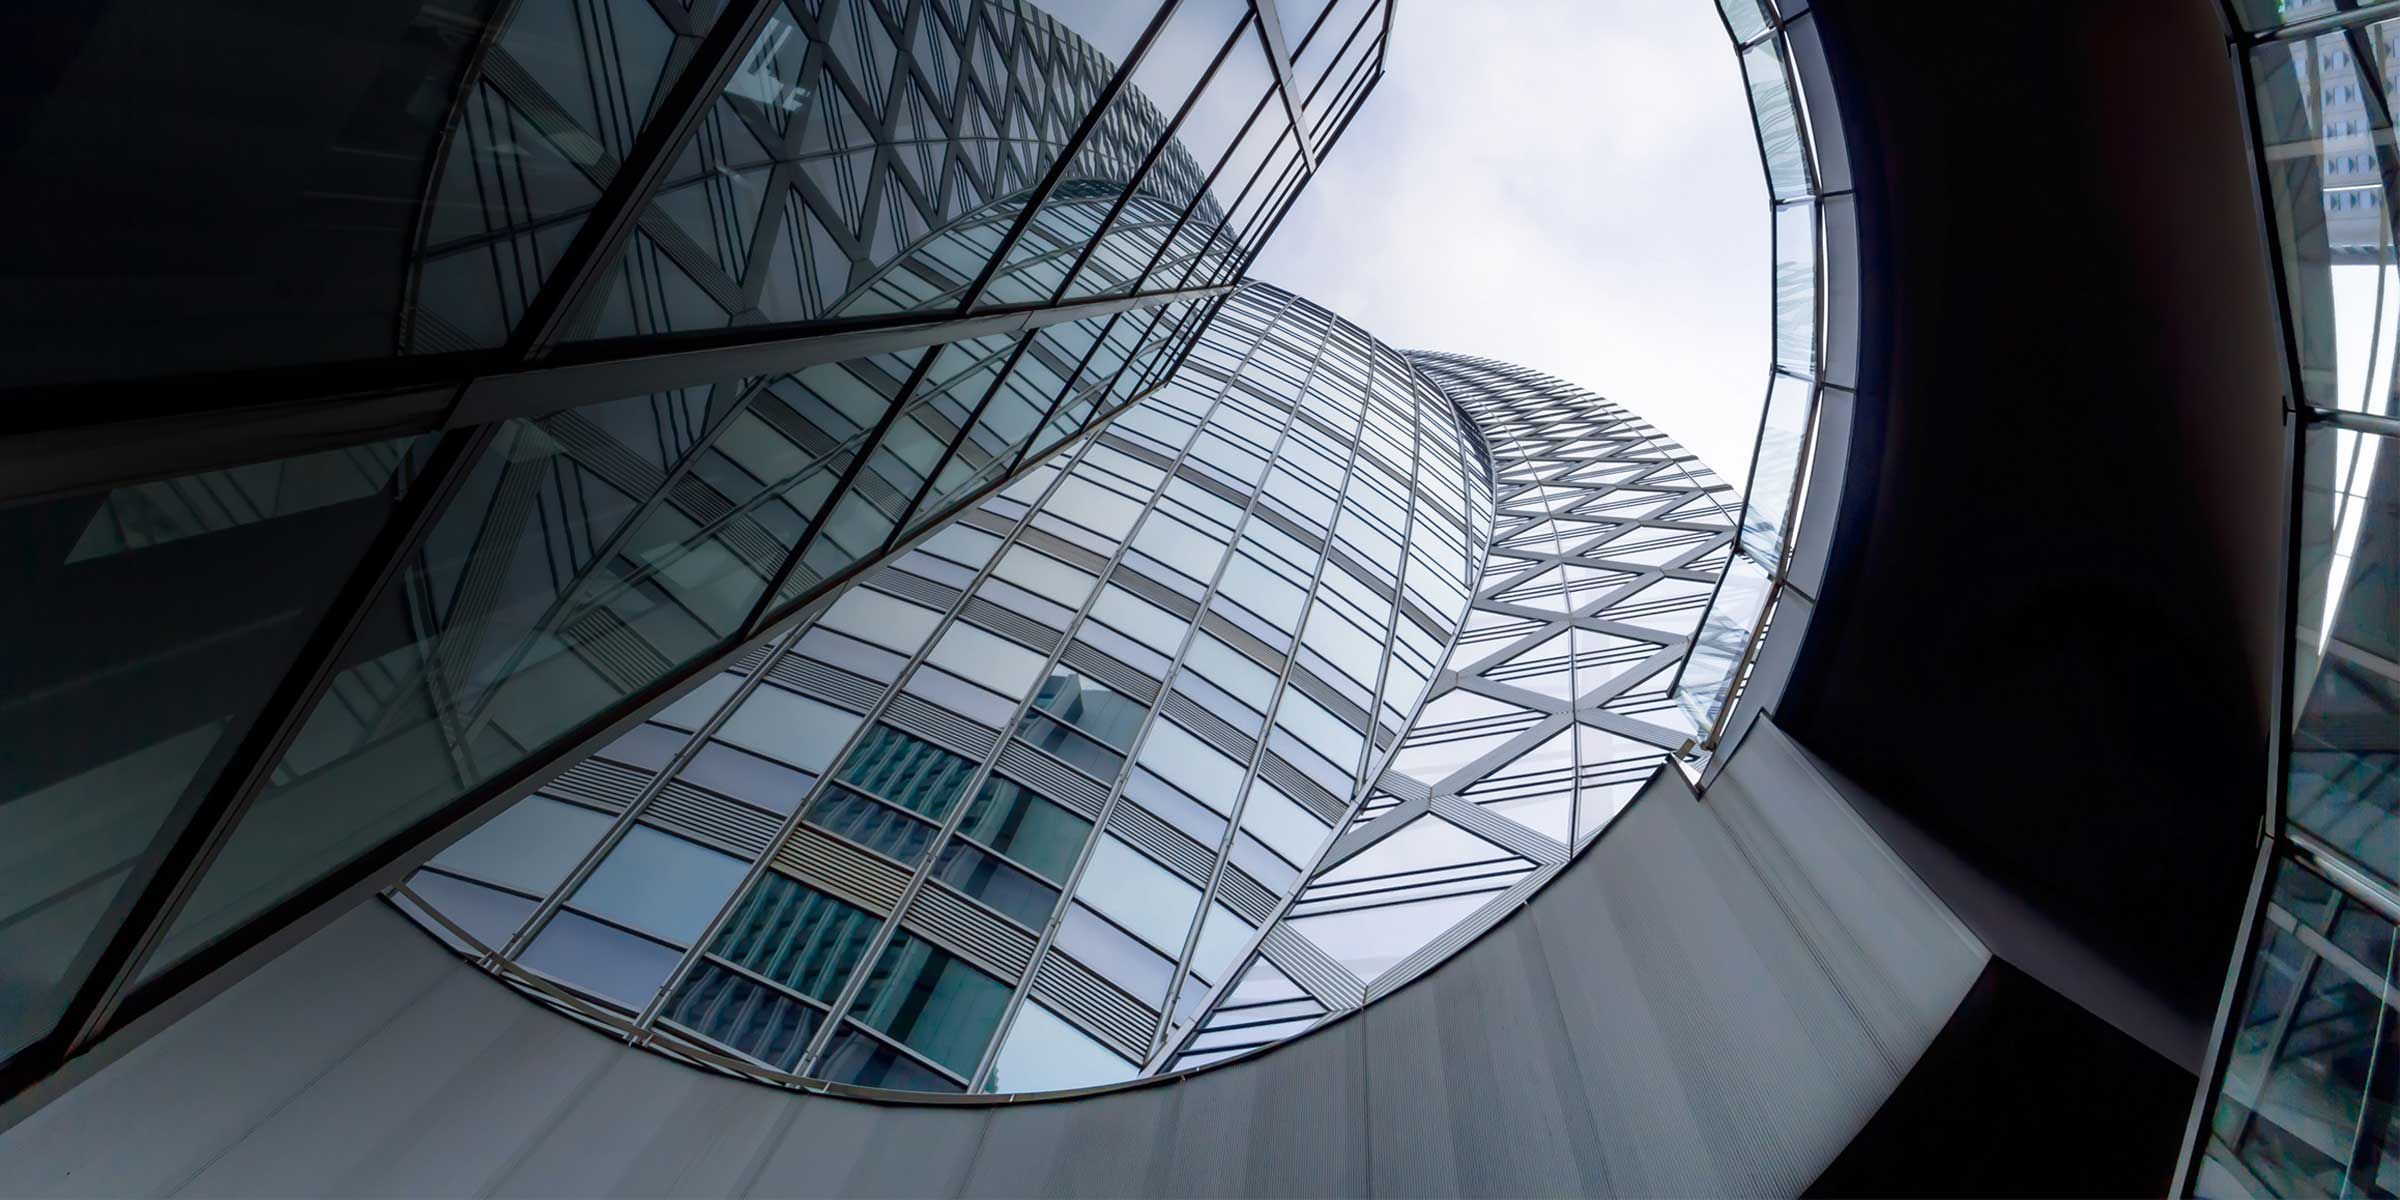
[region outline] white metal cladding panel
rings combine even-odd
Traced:
[[[1003,608],[979,596],[968,600],[961,614],[992,631],[1013,637],[1047,654],[1054,651],[1064,638],[1062,633],[1044,624]]]
[[[1012,741],[1004,746],[996,763],[997,769],[1053,800],[1090,819],[1096,819],[1110,792],[1107,787],[1018,742]]]
[[[803,825],[775,855],[774,864],[804,877],[811,883],[887,914],[897,906],[909,875],[899,867]]]
[[[944,745],[970,758],[979,760],[989,752],[998,735],[988,728],[963,719],[937,706],[925,702],[912,695],[903,693],[894,697],[883,718],[896,727]]]
[[[931,935],[936,942],[963,953],[1012,982],[1020,977],[1031,963],[1036,941],[1032,935],[937,884],[922,888],[910,907],[907,925]]]
[[[555,777],[542,790],[620,812],[636,800],[654,777],[652,773],[622,766],[602,760],[588,758]]]
[[[1228,752],[1238,761],[1246,761],[1256,746],[1251,739],[1181,692],[1170,689],[1160,708],[1161,712],[1172,717],[1220,749]]]
[[[1145,704],[1156,699],[1159,689],[1157,681],[1082,642],[1071,642],[1061,657],[1062,664],[1080,671]]]
[[[1193,619],[1199,611],[1196,603],[1183,594],[1122,563],[1110,574],[1111,581],[1164,608],[1187,621]]]
[[[956,589],[892,567],[886,567],[876,572],[871,579],[874,587],[947,613],[963,594]]]
[[[1215,862],[1215,853],[1130,800],[1121,800],[1111,811],[1108,828],[1150,852],[1196,883],[1205,883]]]
[[[768,671],[768,678],[791,687],[806,695],[860,711],[870,708],[886,691],[884,683],[795,654],[783,657]]]
[[[1277,921],[1262,939],[1261,952],[1274,964],[1313,995],[1335,1008],[1351,1008],[1363,1001],[1364,989],[1358,978],[1332,959],[1314,943],[1294,932],[1283,921]]]
[[[1228,863],[1220,878],[1219,897],[1239,913],[1254,923],[1263,922],[1273,914],[1279,902],[1278,897],[1233,864]]]
[[[1329,823],[1340,823],[1348,812],[1346,800],[1334,796],[1311,778],[1285,762],[1270,748],[1261,755],[1258,774]]]
[[[1053,952],[1044,956],[1036,967],[1031,993],[1091,1032],[1102,1035],[1128,1057],[1138,1060],[1146,1056],[1158,1014],[1063,954]]]
[[[679,831],[694,834],[750,859],[764,853],[782,824],[782,818],[746,804],[722,797],[678,780],[671,780],[642,812],[642,819]]]

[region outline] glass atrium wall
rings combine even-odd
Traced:
[[[2266,222],[2264,242],[2278,269],[2288,383],[2293,501],[2286,545],[2288,647],[2277,767],[2253,905],[2218,1021],[2218,1039],[2187,1142],[2178,1191],[2203,1196],[2389,1195],[2400,1186],[2400,796],[2400,421],[2391,362],[2400,348],[2400,257],[2395,256],[2391,205],[2400,195],[2400,150],[2395,150],[2392,98],[2400,92],[2400,22],[2379,19],[2392,7],[2321,0],[2235,0],[2235,48],[2249,102]]]
[[[1240,976],[1211,992],[1209,1013],[1170,1061],[1175,1069],[1203,1065],[1264,1047],[1380,997],[1437,965],[1520,904],[1598,835],[1695,729],[1671,691],[1734,539],[1731,489],[1647,423],[1595,395],[1535,371],[1485,360],[1417,353],[1410,363],[1464,409],[1487,443],[1495,471],[1492,546],[1461,633],[1422,709],[1342,833],[1280,910]]]
[[[0,1092],[13,1093],[336,898],[376,885],[451,828],[797,619],[838,585],[1167,379],[1380,74],[1388,8],[1340,4],[1288,30],[1272,4],[1079,5],[1059,14],[996,0],[397,0],[361,6],[240,6],[112,0],[24,14],[22,41],[70,48],[9,91],[26,227],[0,274],[13,331],[0,384],[19,419],[0,440],[0,521],[27,564],[15,581],[0,795]]]
[[[411,878],[396,902],[491,969],[629,1037],[754,1074],[915,1091],[1036,1091],[1114,1083],[1152,1067],[1251,953],[1397,745],[1457,635],[1492,534],[1491,485],[1483,452],[1455,406],[1392,350],[1311,303],[1252,283],[1230,298],[1178,374],[1069,455],[1037,467],[846,591],[829,609],[690,692],[446,851]],[[1583,442],[1582,425],[1565,418],[1547,429],[1557,446]],[[1706,553],[1706,534],[1646,553]],[[1671,467],[1662,458],[1613,470],[1640,477]],[[1693,584],[1681,620],[1688,630],[1706,586]]]
[[[1857,295],[1855,203],[1833,95],[1807,0],[1717,0],[1745,77],[1769,195],[1773,282],[1772,356],[1760,429],[1744,494],[1735,551],[1677,683],[1677,700],[1698,726],[1697,749],[1705,754],[1739,731],[1732,724],[1744,687],[1768,657],[1768,634],[1781,611],[1787,628],[1782,644],[1796,644],[1822,575],[1830,514],[1804,531],[1803,518],[1811,500],[1828,503],[1838,495],[1850,412],[1855,408]]]

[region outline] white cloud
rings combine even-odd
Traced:
[[[1483,355],[1520,363],[1590,388],[1647,416],[1738,486],[1747,467],[1768,372],[1769,266],[1765,188],[1736,59],[1713,7],[1704,0],[1520,0],[1510,3],[1404,3],[1396,19],[1386,76],[1251,272],[1322,302],[1394,345]]]

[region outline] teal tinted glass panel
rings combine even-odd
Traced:
[[[2388,1189],[2400,1147],[2400,1009],[2396,1009],[2394,927],[2390,919],[2294,861],[2276,865],[2248,992],[2232,1015],[2230,1057],[2203,1136],[2194,1194],[2211,1197],[2366,1195]]]
[[[1058,891],[993,855],[962,841],[952,841],[938,854],[932,875],[940,881],[1012,918],[1029,929],[1040,930],[1056,907]]]
[[[879,916],[770,871],[763,875],[724,924],[709,947],[709,952],[810,997],[831,1002],[854,970],[882,920]]]
[[[918,864],[936,836],[937,828],[891,805],[839,787],[826,789],[806,814],[805,821],[911,866]]]
[[[1009,779],[995,775],[986,780],[961,823],[960,831],[1056,883],[1064,883],[1092,830],[1091,822]]]
[[[2343,853],[2351,862],[2391,883],[2400,882],[2400,441],[2319,425],[2305,433],[2307,487],[2301,498],[2301,530],[2294,549],[2300,565],[2292,686],[2293,708],[2287,809],[2290,821]]]
[[[963,1076],[973,1072],[1002,1015],[1009,993],[1009,986],[922,939],[897,931],[862,986],[852,1009],[854,1017]]]
[[[945,818],[964,791],[975,770],[975,763],[926,741],[880,723],[869,730],[847,758],[837,778],[937,821]]]
[[[123,887],[147,883],[142,857],[179,809],[213,783],[419,471],[428,441],[400,439],[0,508],[0,540],[10,547],[10,587],[0,590],[0,608],[17,634],[0,645],[0,964],[0,1057],[46,1032],[80,981],[69,972],[92,938],[107,935],[107,912]],[[104,636],[45,636],[70,620],[109,630]]]
[[[666,1018],[782,1071],[795,1071],[808,1044],[824,1020],[822,1011],[705,959],[695,965],[665,1009]]]

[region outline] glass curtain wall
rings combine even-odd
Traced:
[[[2400,407],[2395,404],[2393,357],[2400,349],[2400,259],[2395,256],[2391,205],[2400,193],[2391,101],[2400,91],[2400,28],[2387,5],[2314,0],[2238,0],[2228,5],[2257,153],[2267,251],[2276,261],[2290,397],[2292,508],[2287,538],[2286,653],[2277,781],[2269,796],[2259,878],[2176,1190],[2202,1196],[2384,1195],[2400,1192],[2400,867]]]
[[[18,36],[62,48],[0,102],[22,134],[5,151],[39,228],[0,264],[0,300],[13,320],[0,389],[23,420],[0,438],[0,522],[28,565],[15,582],[0,809],[0,1092],[13,1093],[335,897],[368,884],[448,828],[800,615],[912,536],[991,491],[1169,376],[1379,74],[1388,9],[1340,6],[1286,29],[1272,4],[1065,5],[915,0],[401,0],[329,10],[108,0],[27,15]]]
[[[1411,366],[1463,407],[1488,447],[1495,473],[1492,547],[1474,587],[1472,605],[1427,700],[1356,812],[1253,946],[1241,972],[1210,993],[1207,1015],[1163,1063],[1174,1069],[1202,1066],[1262,1048],[1378,998],[1432,968],[1523,902],[1595,838],[1697,729],[1671,692],[1735,539],[1732,489],[1626,409],[1540,372],[1482,359],[1412,352]]]
[[[1153,1067],[1229,982],[1354,810],[1431,687],[1481,577],[1493,522],[1488,462],[1458,408],[1395,352],[1317,306],[1269,286],[1249,283],[1228,300],[1176,375],[1075,450],[986,498],[841,594],[830,608],[703,683],[438,856],[393,897],[431,930],[508,980],[637,1040],[762,1078],[916,1091],[1034,1092],[1118,1082]]]
[[[1799,534],[1812,463],[1826,462],[1843,447],[1815,445],[1823,411],[1849,411],[1855,381],[1845,323],[1828,316],[1855,313],[1854,207],[1838,128],[1816,129],[1831,110],[1830,86],[1805,95],[1799,66],[1815,47],[1807,0],[1717,0],[1745,79],[1767,183],[1772,250],[1772,356],[1758,437],[1742,502],[1735,553],[1709,606],[1690,657],[1676,684],[1677,702],[1700,728],[1698,751],[1711,752],[1726,734],[1741,690],[1755,667],[1781,601],[1794,588],[1806,603],[1815,586],[1798,567]]]

